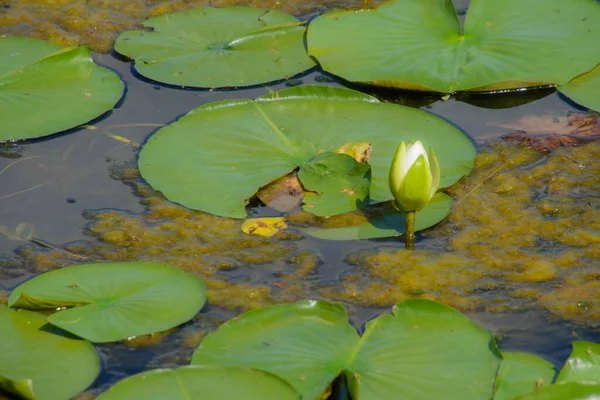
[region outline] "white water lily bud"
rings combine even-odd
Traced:
[[[431,199],[439,188],[440,180],[440,169],[438,161],[433,149],[429,147],[429,153],[426,152],[423,144],[419,141],[412,141],[407,144],[401,142],[394,156],[389,174],[389,184],[390,190],[394,197],[396,206],[400,208],[405,212],[421,210]]]

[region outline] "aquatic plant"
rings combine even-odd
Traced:
[[[381,103],[374,98],[352,90],[320,86],[301,86],[266,95],[253,100],[232,100],[210,103],[196,109],[152,135],[141,150],[138,163],[141,174],[154,188],[160,191],[170,200],[191,208],[223,216],[242,218],[246,216],[245,207],[249,200],[261,187],[299,169],[298,177],[308,194],[303,206],[306,211],[323,216],[339,214],[391,199],[388,184],[388,173],[393,154],[399,140],[417,139],[437,149],[441,172],[440,183],[442,187],[451,185],[471,170],[475,152],[474,146],[464,134],[443,120],[422,111],[391,104]],[[350,144],[367,142],[372,148],[368,163],[361,163],[349,155],[337,153]]]
[[[41,137],[78,126],[95,118],[112,109],[123,94],[124,85],[118,75],[111,71],[94,63],[87,47],[65,48],[41,40],[21,37],[0,37],[0,122],[0,142]]]
[[[153,370],[135,375],[118,383],[96,398],[101,400],[160,399],[179,400],[202,399],[236,400],[240,399],[249,400],[263,400],[267,399],[288,400],[301,400],[300,394],[288,383],[279,377],[268,372],[245,368],[207,368],[195,366],[188,366],[171,370],[167,369]]]
[[[600,6],[595,0],[511,0],[499,2],[491,0],[471,1],[462,28],[451,0],[439,0],[427,2],[416,0],[396,0],[384,4],[375,9],[360,11],[329,11],[310,22],[307,37],[308,53],[318,60],[323,69],[347,80],[399,88],[451,93],[458,91],[493,91],[545,85],[559,85],[558,89],[572,94],[585,105],[596,109],[600,106],[594,96],[598,88],[597,78],[584,76],[599,64],[600,58],[595,50],[600,39]],[[568,84],[575,77],[577,83]]]
[[[394,204],[406,214],[404,236],[407,249],[414,249],[415,213],[425,207],[431,200],[438,190],[440,178],[440,167],[434,151],[430,146],[429,152],[426,151],[421,142],[417,140],[407,143],[401,142],[394,156],[389,173],[389,182],[390,190],[394,198]]]
[[[173,85],[211,88],[249,86],[287,78],[315,66],[315,62],[308,57],[304,45],[305,25],[296,18],[282,11],[249,7],[229,7],[223,8],[203,7],[176,13],[167,14],[142,22],[146,30],[127,31],[119,36],[115,44],[116,51],[135,60],[135,68],[142,75],[153,80]]]
[[[338,386],[346,386],[354,400],[390,400],[403,397],[415,400],[438,398],[469,400],[489,399],[500,400],[539,398],[550,400],[575,400],[583,393],[600,394],[600,345],[582,341],[574,342],[571,355],[560,372],[549,362],[533,354],[514,352],[499,352],[493,336],[458,312],[442,304],[424,300],[409,300],[394,306],[393,315],[383,314],[368,323],[361,338],[349,323],[345,310],[338,304],[321,301],[308,301],[270,306],[249,312],[227,322],[205,338],[194,353],[191,365],[173,370],[157,370],[146,372],[124,379],[98,398],[104,400],[113,400],[137,397],[169,389],[176,398],[188,398],[205,390],[209,393],[219,390],[220,396],[230,396],[238,393],[238,388],[228,388],[226,374],[241,375],[244,389],[250,390],[250,384],[244,375],[252,376],[280,389],[281,383],[271,379],[274,375],[282,378],[294,387],[304,399],[328,399],[332,392],[343,393]],[[268,385],[256,392],[275,399]],[[206,376],[223,382],[215,389],[213,383],[206,381]],[[265,371],[264,377],[257,371]],[[552,394],[556,391],[563,397]]]
[[[57,269],[38,276],[16,287],[8,299],[8,307],[33,310],[59,310],[46,318],[48,322],[75,335],[94,342],[106,342],[122,340],[131,337],[165,330],[183,323],[194,317],[204,304],[206,297],[204,284],[200,279],[168,264],[155,262],[116,262],[108,263],[84,264]]]
[[[92,384],[100,372],[100,359],[94,347],[90,342],[73,337],[56,328],[49,327],[45,316],[31,311],[23,310],[15,310],[0,305],[0,390],[7,391],[28,400],[63,400],[71,398]]]

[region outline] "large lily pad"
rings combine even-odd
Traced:
[[[600,344],[584,341],[576,341],[572,343],[573,350],[556,380],[557,383],[574,382],[589,384],[596,384],[600,385]]]
[[[527,353],[509,352],[502,352],[503,359],[496,380],[495,385],[496,393],[493,400],[511,400],[517,397],[531,392],[544,386],[550,385],[557,373],[556,369],[551,363],[536,355]]]
[[[16,37],[0,37],[0,122],[0,141],[34,138],[47,135],[68,129],[87,122],[113,108],[122,95],[124,86],[117,74],[92,62],[89,48],[84,47],[67,49],[36,39]]]
[[[532,392],[526,395],[512,399],[513,400],[596,400],[600,398],[600,385],[589,385],[572,382],[567,383],[551,385]]]
[[[329,12],[311,21],[307,37],[309,54],[317,58],[324,69],[351,81],[367,82],[387,86],[452,93],[461,90],[492,90],[551,84],[561,84],[593,68],[600,60],[597,50],[600,39],[600,4],[592,0],[472,0],[462,29],[451,0],[394,0],[374,10]]]
[[[348,317],[344,309],[339,305],[323,301],[305,301],[292,304],[266,307],[249,312],[220,326],[217,332],[207,336],[193,355],[192,364],[213,367],[251,367],[267,371],[281,377],[292,384],[302,394],[302,398],[315,399],[327,390],[328,385],[341,373],[344,367],[348,363],[352,348],[356,347],[359,339],[357,332],[347,323]]]
[[[409,300],[394,306],[394,315],[385,314],[369,323],[351,362],[347,369],[350,391],[355,399],[386,399],[409,398],[413,400],[425,400],[439,398],[450,400],[484,399],[491,397],[492,388],[490,384],[494,380],[501,358],[491,334],[452,308],[431,301]]]
[[[193,355],[192,364],[212,367],[223,366],[253,367],[266,370],[282,377],[292,384],[307,399],[316,399],[339,372],[345,371],[353,397],[358,400],[410,398],[414,400],[438,398],[467,400],[492,398],[493,383],[501,358],[491,335],[455,310],[434,302],[423,300],[410,300],[394,307],[394,316],[385,314],[368,324],[364,335],[360,340],[352,327],[348,324],[346,314],[340,306],[323,301],[271,306],[250,312],[221,326],[216,332],[207,336]]]
[[[206,297],[204,284],[199,278],[167,264],[155,262],[117,262],[111,263],[85,264],[57,269],[34,278],[17,287],[11,294],[8,300],[8,306],[36,310],[44,310],[68,307],[49,316],[48,322],[74,334],[94,342],[118,341],[130,337],[166,330],[189,320],[203,307]]]
[[[305,26],[294,17],[282,11],[245,7],[220,8],[204,7],[181,12],[168,14],[148,20],[143,23],[147,30],[124,32],[116,41],[115,48],[118,52],[134,59],[136,69],[141,75],[157,81],[175,85],[202,87],[223,87],[255,85],[292,76],[314,66],[314,62],[308,57],[304,45]]]
[[[37,313],[25,310],[16,311],[0,305],[0,388],[16,394],[22,398],[33,400],[62,400],[71,398],[89,386],[96,378],[100,371],[100,363],[98,355],[92,344],[87,341],[70,337],[57,329],[47,329],[46,317]]]
[[[228,368],[212,369],[189,366],[171,370],[156,370],[144,372],[124,379],[99,396],[97,400],[128,400],[133,399],[160,400],[164,399],[175,400],[206,399],[235,400],[239,399],[254,400],[274,399],[283,400],[300,400],[300,395],[289,384],[277,376],[261,371],[246,369]]]
[[[384,238],[398,236],[404,234],[405,224],[405,214],[387,204],[388,207],[382,208],[381,212],[365,213],[365,221],[354,225],[335,227],[325,227],[311,226],[300,228],[306,233],[316,238],[334,240],[351,240]],[[444,219],[450,212],[453,201],[451,197],[439,191],[424,208],[416,213],[415,218],[415,231],[424,230],[436,224]],[[328,224],[332,225],[336,222],[329,219]],[[361,210],[355,212],[361,212]]]
[[[391,200],[388,184],[388,173],[393,155],[400,141],[419,139],[427,146],[434,146],[441,168],[441,186],[450,186],[472,169],[475,152],[473,144],[464,134],[446,121],[420,110],[387,103],[381,103],[374,98],[352,90],[319,86],[300,86],[251,100],[229,100],[210,103],[195,109],[175,122],[159,130],[151,136],[140,152],[139,167],[142,175],[155,189],[159,190],[170,200],[191,208],[222,216],[241,218],[246,216],[245,207],[247,201],[262,186],[300,167],[301,171],[318,153],[335,152],[347,143],[368,142],[373,146],[370,157],[371,173],[370,199],[374,202]]]
[[[600,64],[591,71],[576,77],[564,85],[559,86],[559,90],[577,103],[596,111],[600,111]]]

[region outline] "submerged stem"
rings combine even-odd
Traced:
[[[405,234],[404,232],[405,240],[405,248],[408,250],[414,250],[415,248],[415,217],[416,211],[407,211],[405,215]]]

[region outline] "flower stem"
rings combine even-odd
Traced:
[[[404,235],[405,239],[405,248],[408,250],[415,250],[415,234],[414,230],[415,222],[415,217],[416,211],[407,211],[405,214],[405,231]]]

